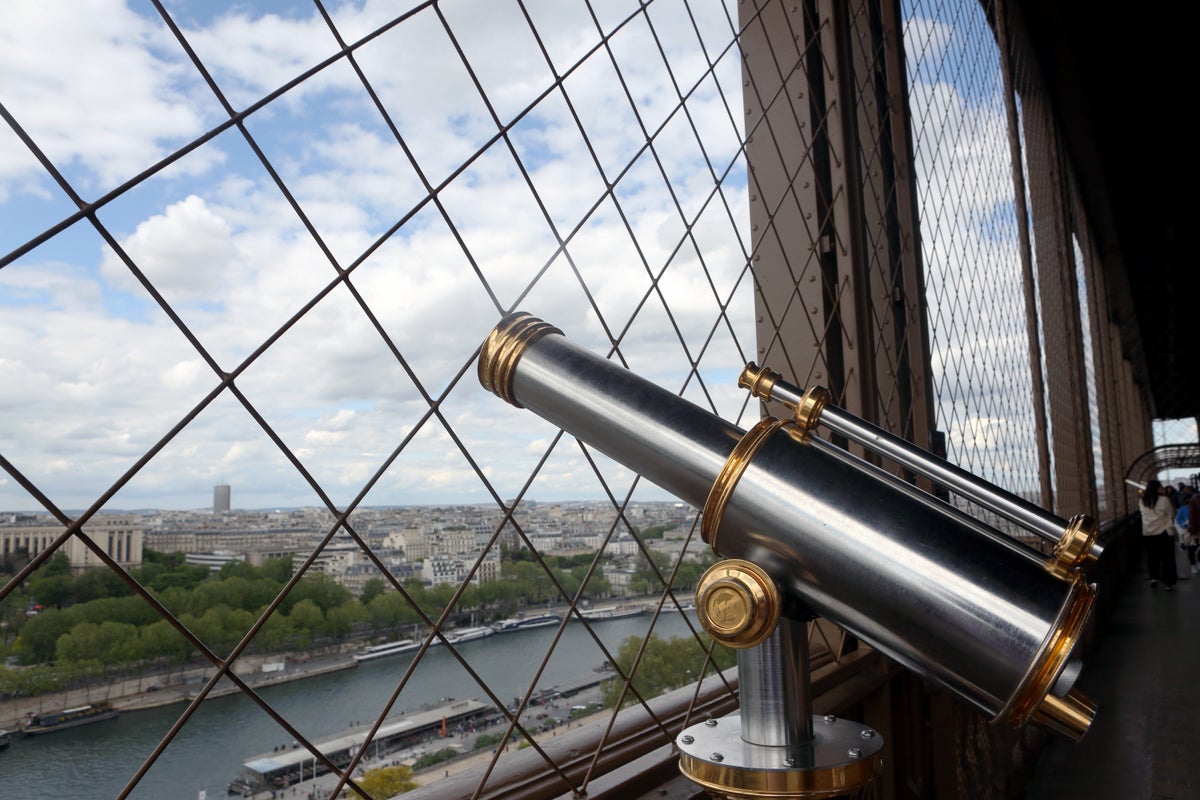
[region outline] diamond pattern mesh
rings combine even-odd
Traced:
[[[471,792],[484,794],[505,749],[528,741],[566,791],[585,792],[600,760],[570,774],[546,749],[533,712],[540,688],[557,675],[566,637],[612,667],[622,704],[639,706],[668,737],[678,728],[657,716],[637,677],[651,672],[651,639],[688,597],[700,547],[695,509],[675,510],[655,487],[543,422],[486,395],[473,376],[479,343],[502,315],[521,307],[549,320],[575,339],[744,428],[759,412],[734,385],[739,367],[759,354],[782,361],[804,379],[846,388],[848,327],[824,322],[820,307],[849,301],[847,283],[826,284],[822,254],[840,243],[821,236],[840,198],[829,186],[794,192],[771,212],[770,236],[751,230],[749,208],[768,181],[801,185],[845,154],[811,145],[834,121],[799,97],[837,70],[797,31],[762,30],[780,70],[777,88],[745,82],[738,33],[762,22],[721,0],[326,3],[276,2],[269,12],[235,3],[115,5],[102,21],[29,17],[9,51],[73,45],[80,58],[120,66],[120,103],[87,67],[44,60],[45,67],[0,83],[0,202],[11,215],[0,230],[0,486],[4,507],[31,512],[29,537],[0,593],[6,619],[23,622],[34,584],[46,590],[56,554],[105,567],[120,580],[103,591],[162,638],[155,663],[188,659],[195,679],[120,776],[115,764],[94,784],[103,795],[152,797],[156,779],[191,759],[189,734],[219,737],[221,721],[205,698],[238,692],[264,746],[283,740],[332,777],[321,792],[359,787],[370,746],[335,764],[314,743],[352,723],[371,741],[402,712],[419,713],[430,674],[450,675],[480,701],[502,736],[476,767]],[[904,31],[936,425],[946,431],[950,460],[1037,501],[1038,465],[1010,159],[994,40],[978,3],[906,3]],[[857,289],[873,297],[859,326],[876,361],[872,402],[884,427],[912,436],[915,415],[903,329],[922,322],[889,253],[902,250],[889,115],[872,89],[881,21],[874,6],[853,5],[846,22],[868,63],[855,66],[864,240]],[[161,584],[119,545],[131,525],[197,552],[219,537],[286,551],[282,527],[306,532],[278,592],[246,579],[233,598]],[[272,697],[261,672],[298,630],[320,630],[299,651],[334,662],[362,646],[362,633],[411,636],[419,649],[367,697],[321,697],[319,719]],[[518,550],[543,602],[565,614],[539,651],[500,672],[452,637],[501,606],[500,560]],[[623,654],[585,614],[613,590],[605,556],[622,557],[642,582],[637,646]],[[469,538],[453,581],[425,588],[387,554],[396,535],[416,554],[434,534]],[[757,342],[753,241],[779,245],[794,292],[766,300],[775,333]],[[175,511],[125,518],[118,509],[199,507],[214,484],[233,484],[236,509],[263,509],[255,523],[218,520],[201,532]],[[705,684],[724,685],[707,641],[686,614],[672,621]],[[744,129],[750,99],[761,108],[787,102],[802,146],[771,126]],[[812,626],[817,663],[847,647],[833,626]],[[646,535],[661,504],[679,538],[668,552]],[[548,532],[582,541],[569,567],[546,549]],[[799,318],[816,352],[810,360],[777,329]],[[95,100],[71,115],[49,100],[64,88]],[[775,156],[748,169],[747,143],[770,136]],[[811,246],[799,253],[782,245],[784,229],[799,229]],[[369,605],[348,601],[373,581],[385,598]],[[84,689],[62,699],[98,700]]]

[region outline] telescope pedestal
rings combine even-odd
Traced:
[[[680,750],[680,771],[707,789],[713,797],[734,800],[756,798],[840,798],[875,779],[882,771],[883,737],[867,726],[830,715],[813,717],[806,623],[781,615],[768,637],[759,644],[738,649],[740,708],[738,714],[688,727],[675,741]],[[729,601],[707,588],[712,585],[702,579],[698,609]],[[730,569],[716,569],[724,586],[729,584]],[[701,615],[702,621],[711,623],[712,610]],[[753,609],[743,606],[747,618],[753,616]]]
[[[688,727],[676,740],[680,751],[680,770],[690,779],[703,786],[713,797],[728,800],[758,800],[762,798],[826,798],[848,797],[852,792],[874,780],[882,771],[883,736],[862,724],[829,716],[815,716],[811,718],[814,737],[810,742],[785,746],[770,746],[753,744],[742,739],[742,723],[738,714]]]

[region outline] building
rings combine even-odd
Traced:
[[[142,565],[144,533],[137,519],[131,516],[99,514],[95,516],[83,526],[82,533],[98,546],[114,561],[124,569],[130,569]],[[0,560],[23,554],[28,558],[33,558],[52,545],[63,534],[64,526],[56,524],[24,523],[0,525]],[[77,535],[67,539],[59,550],[67,556],[73,573],[78,573],[90,567],[103,565],[100,557]]]
[[[214,486],[213,499],[213,513],[216,514],[228,513],[231,509],[231,486],[227,484],[223,484]]]

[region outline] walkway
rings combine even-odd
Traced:
[[[1083,741],[1076,745],[1056,739],[1044,753],[1023,796],[1024,800],[1200,800],[1200,615],[1200,574],[1178,582],[1173,592],[1150,588],[1143,565],[1129,581],[1098,645],[1087,659],[1078,686],[1098,703],[1097,718]]]

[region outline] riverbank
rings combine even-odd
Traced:
[[[493,749],[485,747],[477,750],[468,751],[453,759],[414,773],[411,777],[418,786],[425,786],[464,773],[472,772],[481,773],[496,755]],[[340,779],[336,773],[330,773],[294,784],[287,788],[261,792],[252,796],[251,800],[313,800],[317,798],[328,798]],[[534,739],[540,743],[556,737],[563,732],[603,720],[612,713],[611,709],[605,709],[583,717],[567,722],[560,728],[534,733]],[[394,754],[379,763],[365,762],[355,773],[356,778],[360,778],[371,769],[399,764],[410,766],[415,762],[418,753],[414,749]],[[338,798],[355,798],[359,795],[344,787]],[[433,740],[433,744],[427,744],[419,748],[420,753],[431,747],[436,748],[438,740]],[[519,746],[511,742],[505,749],[506,753],[515,751]],[[533,720],[531,712],[526,719],[527,727],[533,731]],[[465,742],[448,742],[445,746],[464,746]]]
[[[11,698],[0,703],[0,729],[16,730],[29,715],[92,704],[105,703],[120,711],[147,709],[191,701],[216,672],[216,668],[209,665],[112,680],[83,687],[25,698]],[[233,672],[254,689],[292,682],[356,667],[358,663],[350,653],[338,648],[338,652],[290,655],[248,656],[234,662]],[[223,677],[205,699],[213,699],[238,692],[240,688],[227,677]],[[360,646],[357,642],[352,647],[356,653]]]
[[[493,636],[462,644],[457,655],[445,647],[431,647],[410,675],[406,671],[412,659],[402,655],[260,689],[264,699],[293,728],[311,742],[322,741],[373,722],[386,712],[389,717],[408,715],[452,697],[504,704],[531,691],[572,690],[586,679],[589,683],[605,676],[593,670],[613,654],[629,636],[644,636],[648,619],[634,617],[597,623],[590,631],[574,623],[561,632],[550,626]],[[124,713],[112,721],[13,742],[10,751],[0,755],[0,786],[21,786],[23,800],[119,796],[177,722],[185,706],[178,703]],[[245,774],[244,761],[279,748],[291,748],[296,737],[263,709],[237,692],[202,704],[128,793],[130,800],[195,797],[204,789],[208,798],[223,797],[228,784]],[[532,707],[532,719],[522,719],[528,731],[546,722],[537,715],[579,711],[574,706],[590,704],[583,693],[556,708]],[[654,632],[665,639],[688,634],[690,627],[679,614],[660,619]],[[454,777],[458,767],[446,763],[422,773],[421,782],[439,775],[474,785],[474,772]],[[578,723],[559,724],[554,746],[562,747],[564,735],[574,734]],[[455,728],[453,742],[462,744],[463,757],[474,748],[475,738],[459,739]],[[377,766],[401,756],[400,751],[384,754],[368,766]],[[311,674],[323,663],[311,659],[306,666]],[[504,731],[493,724],[482,731],[493,735]],[[543,665],[539,657],[553,646],[553,654]],[[349,647],[346,653],[329,652],[328,658],[354,655]],[[142,695],[159,695],[164,689],[148,693],[144,676]],[[159,698],[146,696],[139,701],[160,704]],[[472,673],[464,669],[459,657],[472,665]],[[514,745],[504,760],[517,758]],[[490,757],[494,743],[480,750]],[[440,746],[425,744],[428,755]]]
[[[106,703],[121,711],[153,708],[191,701],[216,671],[210,664],[113,679],[58,692],[0,701],[0,729],[14,730],[31,714],[38,714],[90,704]],[[352,657],[372,639],[358,639],[302,653],[246,655],[236,661],[233,671],[253,688],[277,685],[354,667],[358,664]],[[239,691],[238,687],[226,678],[221,680],[208,696],[209,700]],[[639,609],[638,615],[649,610],[648,598],[624,598],[619,605]],[[567,614],[566,607],[526,608],[525,613]],[[610,618],[601,616],[592,622],[604,622]]]

